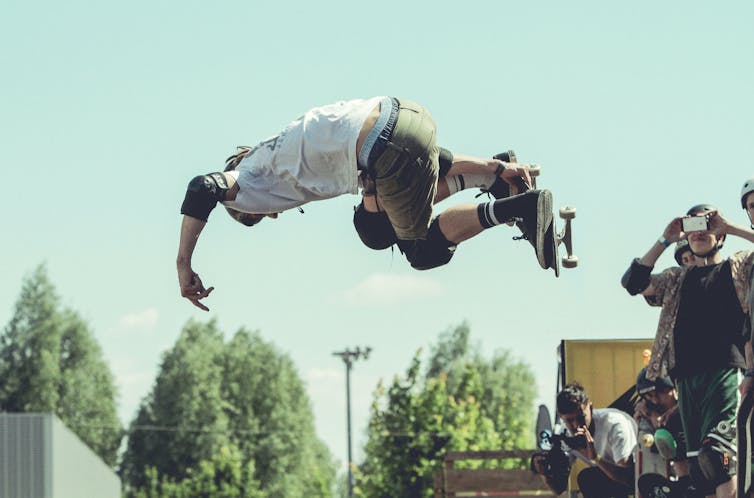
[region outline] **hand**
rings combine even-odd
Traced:
[[[718,236],[723,235],[728,233],[728,228],[730,227],[730,223],[717,211],[713,211],[708,214],[709,218],[709,230],[713,232]]]
[[[506,183],[508,183],[511,187],[511,195],[515,195],[519,193],[517,182],[517,179],[521,179],[530,189],[531,187],[530,165],[515,163],[510,163],[502,162],[504,169],[500,175]]]
[[[682,231],[681,217],[675,218],[668,224],[663,233],[663,237],[667,240],[672,243],[677,242],[686,236]]]
[[[178,269],[179,283],[181,291],[181,295],[189,300],[197,307],[205,311],[209,311],[209,308],[200,302],[200,300],[206,298],[214,290],[214,286],[206,290],[198,274],[193,271],[190,267],[183,267]]]
[[[667,410],[657,418],[658,426],[657,424],[656,428],[665,427],[670,419],[672,417],[679,411],[679,407],[677,404]]]
[[[544,464],[545,456],[541,455],[535,455],[532,459],[533,469],[536,474],[545,475],[545,468]]]
[[[648,408],[644,399],[640,399],[635,406],[634,411],[634,420],[638,422],[642,418],[649,418],[649,412]]]
[[[748,395],[749,396],[754,395],[754,378],[750,377],[744,377],[738,388],[740,394],[742,399]]]
[[[586,426],[582,426],[577,429],[574,435],[576,436],[583,435],[586,440],[586,448],[584,448],[584,456],[591,460],[595,459],[597,455],[596,450],[594,444],[594,440],[590,432]]]

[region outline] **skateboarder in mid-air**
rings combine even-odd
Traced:
[[[535,190],[480,204],[469,203],[451,207],[433,218],[432,211],[440,177],[461,174],[493,174],[511,185],[531,185],[529,166],[500,160],[441,160],[434,121],[426,110],[414,102],[385,97],[376,98],[341,102],[312,109],[286,127],[282,132],[247,151],[234,169],[197,176],[189,183],[181,211],[183,215],[177,263],[181,294],[200,309],[209,309],[201,302],[214,288],[206,288],[191,264],[194,248],[211,212],[219,201],[242,223],[251,226],[265,217],[276,218],[278,213],[314,201],[357,192],[360,173],[374,183],[374,191],[396,235],[398,247],[413,267],[422,271],[449,263],[457,245],[491,227],[516,220],[533,247],[542,268],[549,268],[555,255],[551,193],[546,190]]]

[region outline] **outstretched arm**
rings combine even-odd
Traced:
[[[209,308],[199,301],[205,298],[213,291],[214,287],[205,288],[198,274],[193,271],[191,263],[194,250],[200,234],[207,222],[184,214],[182,221],[178,254],[176,262],[180,288],[182,296],[186,298],[199,308],[208,312]]]
[[[205,289],[198,274],[192,270],[192,257],[199,237],[207,221],[209,215],[219,201],[234,200],[239,188],[233,175],[225,173],[211,173],[207,175],[196,176],[189,184],[181,210],[183,217],[180,235],[178,255],[176,261],[181,295],[189,300],[196,306],[203,310],[208,311],[208,307],[201,303],[201,299],[206,298],[214,288]]]

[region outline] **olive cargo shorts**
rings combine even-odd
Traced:
[[[400,100],[398,118],[391,137],[381,154],[375,158],[370,170],[375,182],[377,194],[399,239],[414,240],[426,238],[432,215],[433,202],[436,193],[439,168],[439,150],[436,144],[436,127],[432,116],[420,105],[408,100]]]

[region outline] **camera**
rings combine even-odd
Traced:
[[[585,436],[581,435],[577,436],[568,436],[564,433],[560,434],[554,434],[548,430],[540,432],[538,446],[541,451],[533,453],[530,465],[532,471],[535,472],[534,459],[538,457],[542,457],[541,463],[543,468],[545,477],[549,480],[559,495],[567,489],[571,466],[571,460],[569,454],[570,448],[583,448],[587,446],[587,442]]]
[[[681,218],[682,224],[682,228],[683,232],[704,231],[709,229],[709,217],[706,215],[702,216],[689,216]]]

